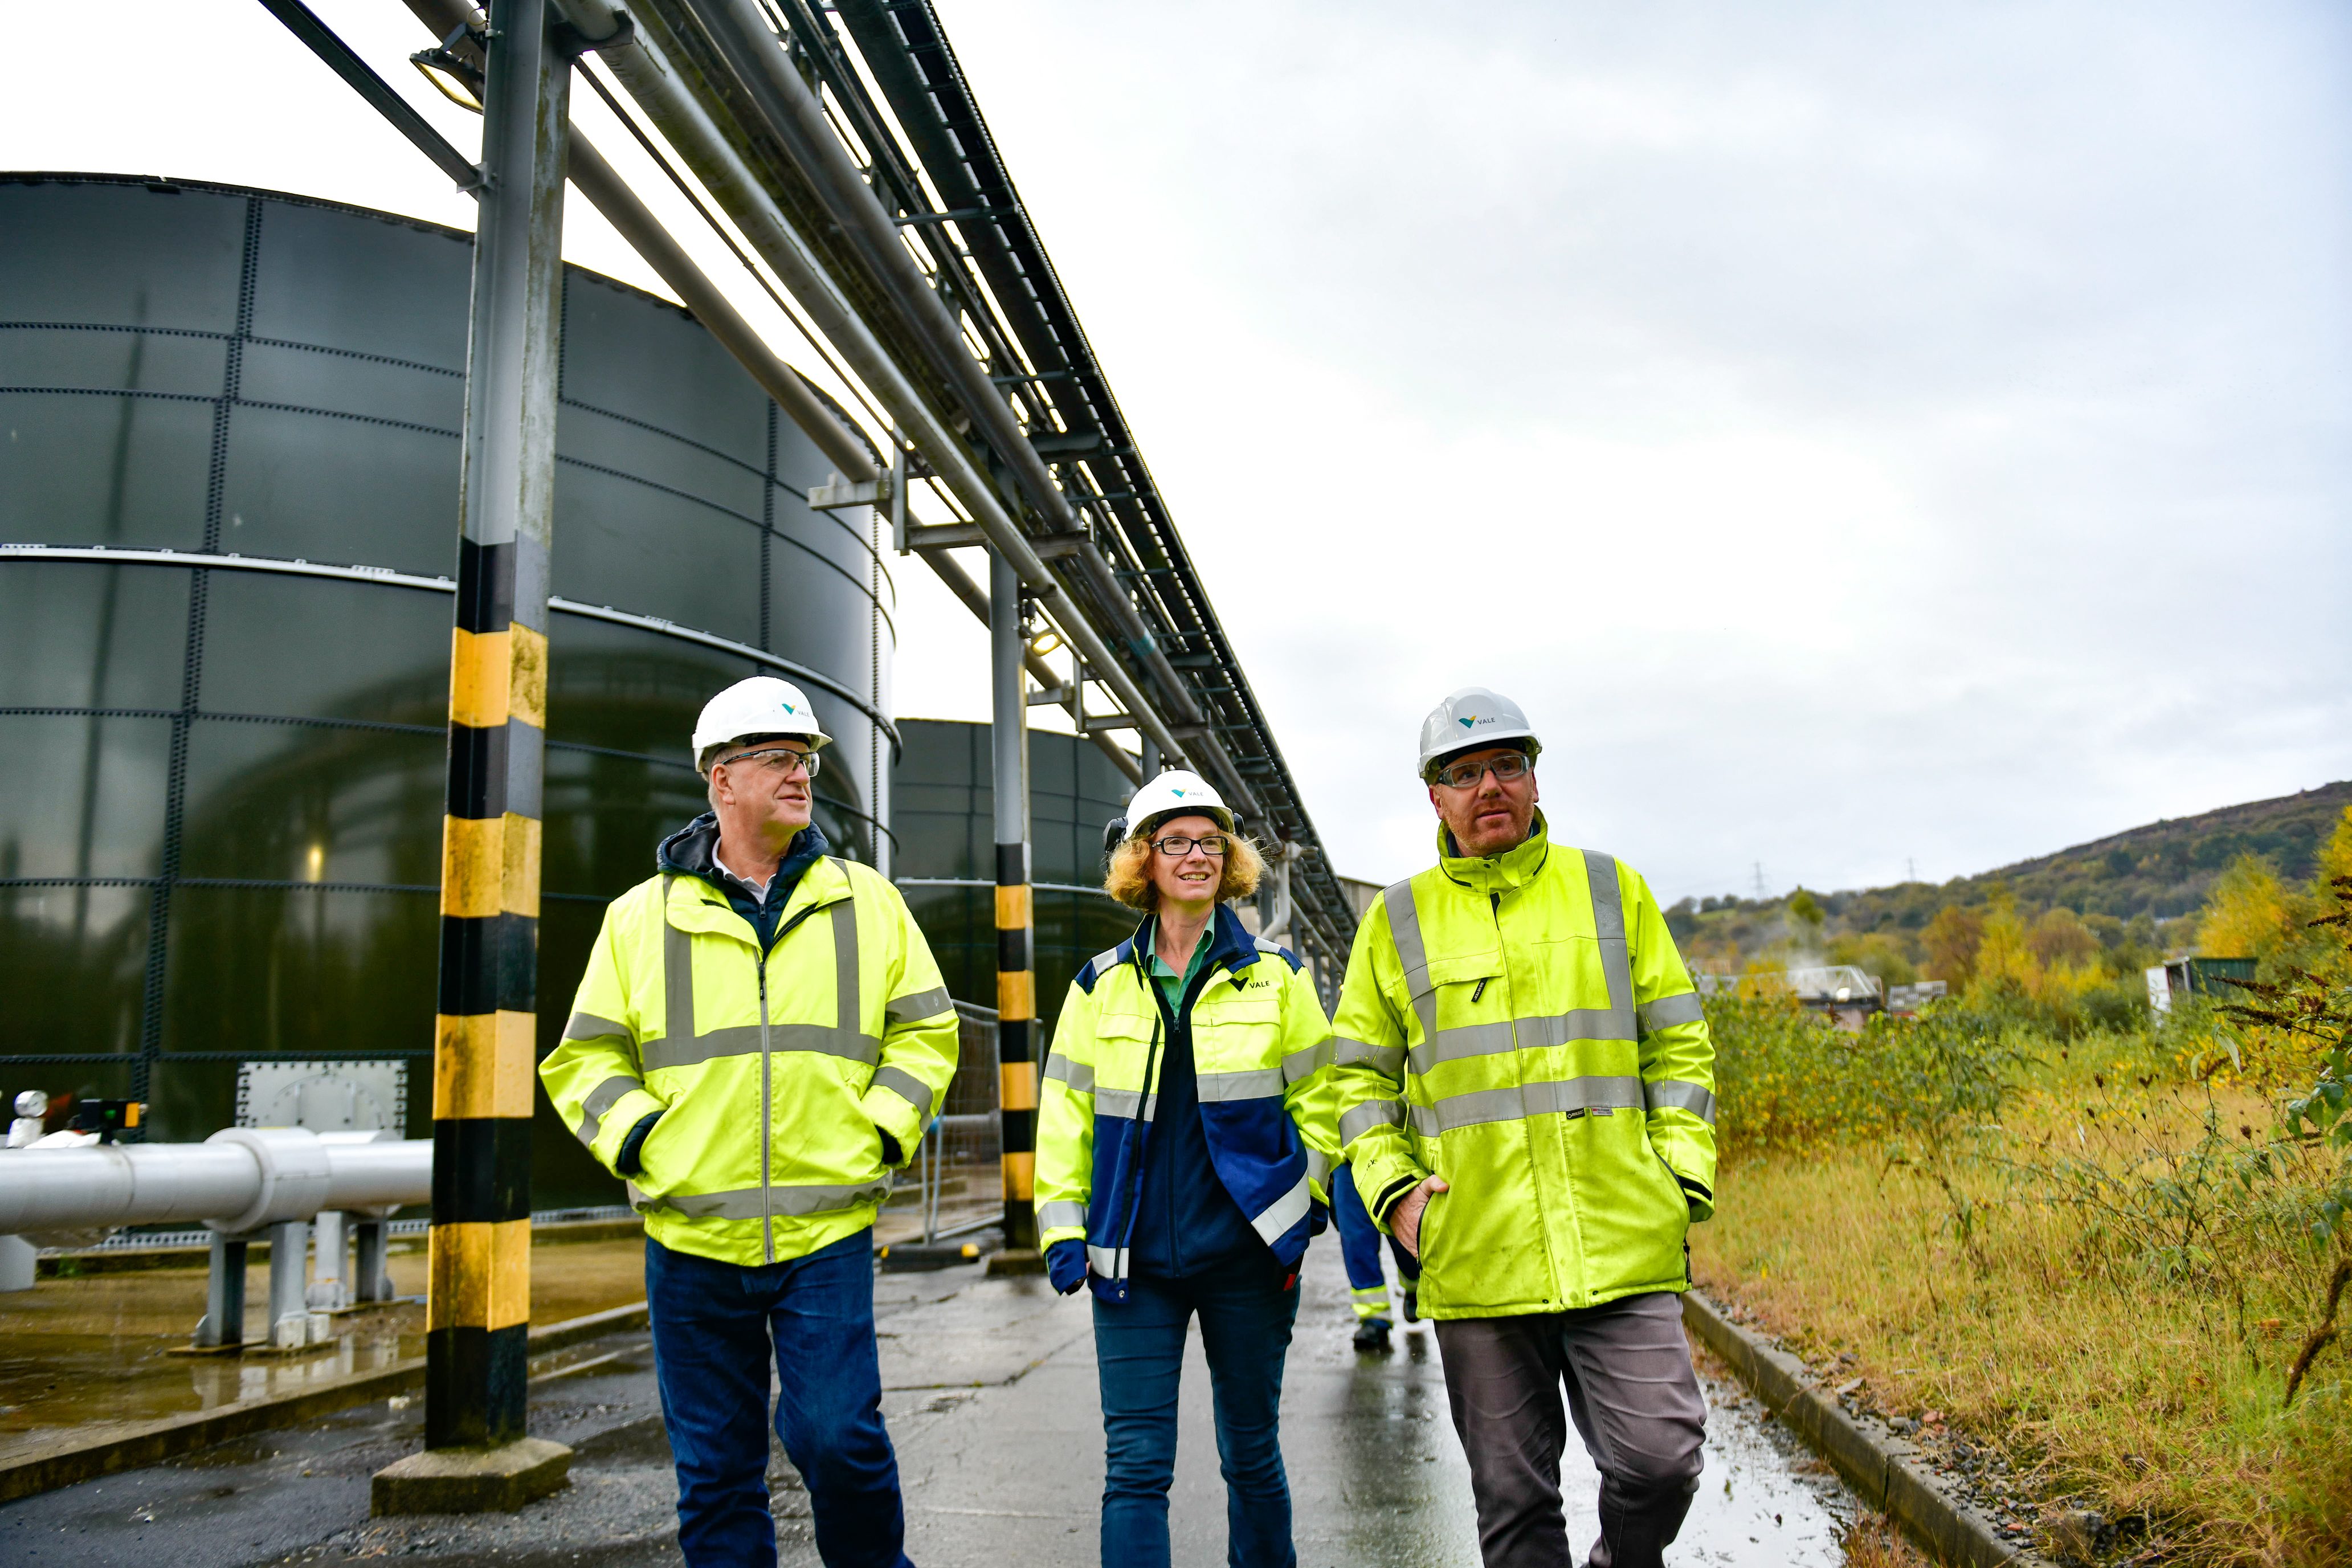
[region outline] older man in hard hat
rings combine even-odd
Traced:
[[[1474,687],[1452,693],[1423,722],[1418,764],[1439,823],[1437,866],[1385,889],[1360,923],[1335,1021],[1339,1140],[1372,1215],[1423,1263],[1420,1308],[1435,1324],[1454,1419],[1470,1463],[1485,1568],[1563,1568],[1570,1563],[1559,1467],[1570,1418],[1602,1475],[1592,1568],[1657,1568],[1698,1484],[1706,1411],[1681,1326],[1678,1294],[1688,1288],[1687,1226],[1714,1212],[1713,1047],[1698,998],[1646,882],[1611,856],[1555,842],[1537,805],[1538,736],[1516,703]]]
[[[773,1426],[807,1486],[818,1553],[829,1568],[893,1568],[905,1563],[903,1510],[894,1452],[881,1419],[872,1298],[871,1226],[898,1167],[913,1152],[955,1068],[958,1025],[934,959],[897,889],[870,868],[832,856],[811,815],[825,736],[801,691],[779,679],[751,678],[722,691],[705,707],[692,739],[712,809],[660,844],[655,875],[609,906],[562,1041],[540,1069],[555,1109],[646,1215],[646,1283],[659,1390],[679,1483],[679,1546],[689,1565],[773,1565],[777,1548],[765,1483],[771,1353],[781,1384]]]

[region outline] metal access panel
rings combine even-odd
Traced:
[[[298,1127],[319,1132],[351,1131],[405,1131],[408,1064],[401,1060],[299,1061],[247,1061],[239,1066],[236,1123],[244,1127]]]

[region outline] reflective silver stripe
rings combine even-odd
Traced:
[[[1095,1275],[1110,1279],[1123,1279],[1127,1277],[1125,1249],[1115,1249],[1089,1245],[1087,1249],[1091,1270]]]
[[[1307,1178],[1303,1174],[1294,1186],[1250,1220],[1253,1229],[1270,1246],[1276,1243],[1295,1225],[1307,1215],[1312,1194]]]
[[[650,1207],[670,1210],[689,1218],[761,1219],[771,1214],[798,1216],[846,1210],[887,1197],[891,1183],[885,1181],[846,1184],[778,1185],[763,1190],[756,1187],[726,1192],[693,1194],[675,1194],[651,1200]]]
[[[872,1080],[872,1087],[890,1090],[907,1100],[928,1125],[935,1096],[928,1087],[912,1074],[899,1068],[886,1065],[877,1069]]]
[[[845,898],[831,907],[830,918],[835,952],[837,1028],[844,1040],[854,1039],[863,1035],[860,1011],[860,979],[857,930],[854,900]]]
[[[1319,1150],[1310,1147],[1306,1152],[1306,1156],[1308,1178],[1312,1184],[1328,1187],[1332,1163],[1330,1157]]]
[[[1095,1090],[1095,1069],[1091,1064],[1073,1062],[1067,1056],[1057,1053],[1050,1058],[1043,1076],[1046,1079],[1063,1081],[1071,1092],[1092,1094]]]
[[[1147,1098],[1135,1090],[1098,1089],[1094,1091],[1097,1113],[1150,1121],[1156,1113],[1157,1093]]]
[[[1339,1066],[1369,1065],[1391,1079],[1401,1078],[1406,1058],[1406,1051],[1402,1046],[1381,1047],[1339,1037],[1336,1039],[1335,1062]]]
[[[899,997],[889,1001],[885,1015],[891,1023],[908,1023],[929,1018],[951,1010],[952,1001],[947,988],[942,985],[922,993]]]
[[[576,1134],[583,1144],[592,1146],[600,1130],[603,1117],[612,1107],[631,1091],[642,1089],[644,1086],[640,1079],[622,1075],[616,1075],[603,1081],[591,1090],[583,1102],[583,1118]]]
[[[1317,1045],[1286,1056],[1281,1069],[1286,1082],[1297,1082],[1332,1064],[1336,1054],[1336,1039],[1328,1037]]]
[[[1524,1120],[1533,1116],[1594,1110],[1644,1109],[1643,1086],[1639,1078],[1595,1076],[1475,1091],[1443,1098],[1431,1106],[1414,1105],[1410,1109],[1416,1131],[1430,1138],[1465,1126],[1492,1122]]]
[[[664,959],[665,1002],[665,1038],[678,1051],[688,1050],[694,1038],[693,973],[691,957],[692,935],[670,922],[668,905],[677,877],[666,876],[663,884],[665,923]],[[654,1064],[647,1062],[648,1071]]]
[[[761,1220],[768,1212],[763,1202],[764,1189],[753,1187],[731,1191],[696,1194],[671,1194],[642,1201],[639,1206],[656,1210],[666,1209],[688,1217],[740,1220]]]
[[[723,1057],[756,1054],[761,1049],[762,1033],[758,1024],[724,1026],[698,1034],[694,1027],[692,933],[667,924],[665,934],[666,1035],[639,1047],[645,1071],[683,1068]],[[881,1041],[862,1032],[858,1013],[856,928],[854,900],[845,899],[831,906],[836,966],[837,1025],[772,1024],[767,1032],[767,1047],[773,1052],[809,1052],[832,1055],[869,1066],[880,1060]],[[667,886],[678,879],[665,878],[665,910]]]
[[[1284,1069],[1280,1068],[1225,1072],[1202,1072],[1197,1075],[1198,1098],[1202,1104],[1280,1097],[1285,1089]]]
[[[1680,1109],[1696,1115],[1712,1126],[1715,1120],[1716,1099],[1711,1090],[1701,1085],[1685,1080],[1662,1079],[1649,1082],[1644,1086],[1647,1109],[1653,1111],[1664,1108]]]
[[[1036,1222],[1042,1231],[1061,1228],[1076,1228],[1083,1230],[1086,1224],[1086,1205],[1078,1202],[1061,1200],[1038,1205],[1035,1215]]]
[[[1563,1014],[1459,1026],[1438,1031],[1433,1039],[1413,1048],[1408,1058],[1414,1073],[1425,1073],[1437,1063],[1521,1049],[1547,1048],[1577,1041],[1632,1041],[1633,1035],[1614,1033],[1625,1024],[1622,1011],[1613,1008],[1576,1009]]]
[[[1390,1100],[1361,1103],[1352,1107],[1341,1115],[1339,1121],[1339,1137],[1343,1149],[1372,1128],[1382,1125],[1403,1125],[1405,1106],[1402,1100]]]
[[[1118,951],[1115,947],[1096,955],[1088,963],[1087,967],[1097,980],[1117,964]]]
[[[574,1012],[567,1022],[562,1032],[562,1038],[568,1041],[585,1042],[614,1038],[634,1045],[634,1037],[630,1030],[620,1023],[583,1012]]]
[[[724,1027],[684,1037],[681,1044],[667,1038],[648,1042],[641,1052],[645,1070],[684,1068],[723,1057],[756,1054],[761,1050],[761,1030],[756,1024]],[[774,1053],[806,1052],[833,1055],[869,1066],[880,1058],[880,1042],[868,1036],[844,1033],[827,1025],[778,1024],[769,1026],[769,1047]]]
[[[1606,1034],[1595,1030],[1587,1037],[1633,1040],[1638,1038],[1622,903],[1614,858],[1600,851],[1585,850],[1584,855],[1604,978],[1607,985],[1611,1016]]]
[[[1406,992],[1422,1024],[1423,1039],[1434,1037],[1436,997],[1427,979],[1428,963],[1410,879],[1386,888],[1381,896],[1389,916],[1391,935],[1402,969]]]
[[[1701,997],[1695,992],[1654,999],[1639,1006],[1638,1012],[1644,1033],[1653,1033],[1666,1027],[1701,1022],[1705,1017]]]

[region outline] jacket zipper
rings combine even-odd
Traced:
[[[759,952],[755,943],[755,963],[758,968],[761,1048],[761,1177],[762,1201],[764,1262],[775,1263],[771,1184],[771,1145],[772,1131],[770,1010],[766,977],[766,954]]]

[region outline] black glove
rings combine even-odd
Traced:
[[[616,1153],[614,1161],[614,1170],[624,1177],[633,1176],[642,1173],[641,1153],[643,1146],[663,1112],[657,1110],[646,1115],[632,1127]]]

